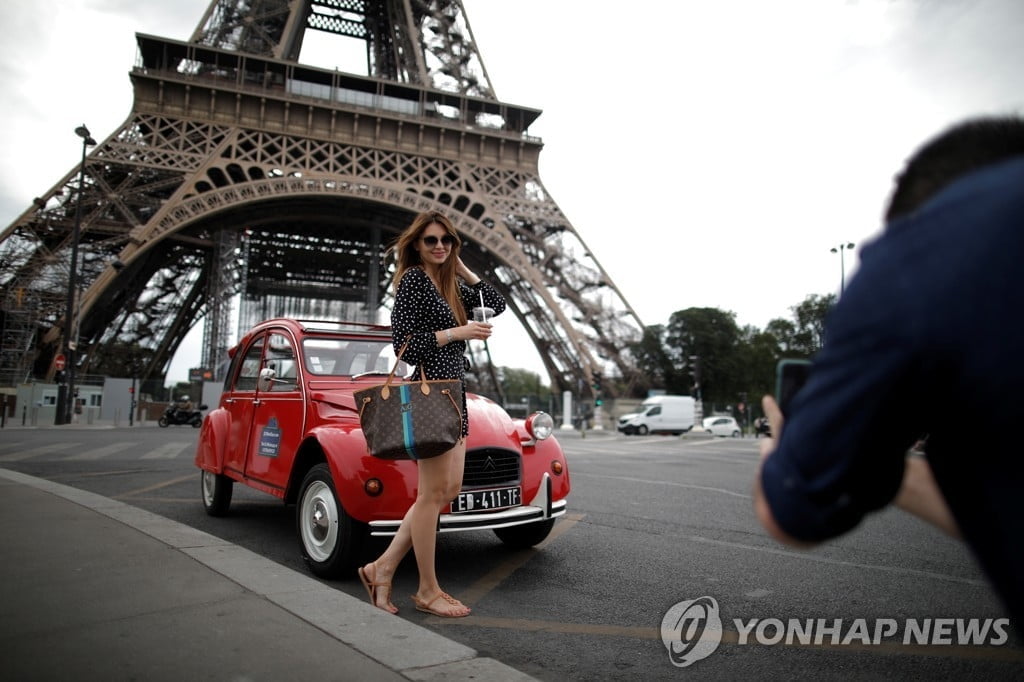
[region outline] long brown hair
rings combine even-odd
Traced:
[[[394,244],[388,251],[394,254],[397,264],[393,282],[396,293],[403,276],[409,268],[423,266],[417,245],[427,227],[434,223],[438,224],[454,239],[449,256],[439,268],[438,276],[442,296],[448,303],[459,324],[464,325],[468,320],[459,291],[456,275],[458,258],[461,245],[461,239],[450,219],[439,211],[426,211],[417,215],[409,226],[398,238]]]

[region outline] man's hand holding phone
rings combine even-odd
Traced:
[[[762,408],[769,423],[772,436],[760,440],[760,462],[755,477],[753,489],[753,499],[755,514],[764,528],[775,538],[781,542],[798,547],[808,547],[807,543],[796,540],[783,530],[776,521],[761,486],[761,468],[766,460],[774,451],[783,429],[785,420],[785,411],[789,406],[791,400],[803,385],[809,375],[810,361],[783,359],[777,365],[776,396],[767,395],[762,398]]]
[[[780,437],[785,419],[785,415],[793,398],[807,380],[811,366],[810,361],[801,359],[782,359],[777,363],[775,396],[763,396],[762,401],[762,408],[770,426],[772,437],[761,440],[760,450],[762,459],[768,456],[775,448],[776,440]]]
[[[770,428],[770,436],[760,439],[759,444],[760,455],[762,460],[769,456],[775,449],[777,440],[780,436],[784,421],[784,417],[774,397],[770,395],[766,395],[762,397],[761,405],[765,416],[768,420]]]
[[[788,414],[791,403],[793,399],[806,382],[810,374],[811,364],[810,360],[784,358],[777,363],[776,377],[775,400],[783,415]]]

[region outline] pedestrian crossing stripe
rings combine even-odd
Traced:
[[[140,444],[137,442],[119,442],[78,453],[67,458],[67,460],[93,460],[100,459],[133,447]]]
[[[78,442],[68,442],[56,443],[0,454],[0,462],[14,462],[51,455],[57,455],[61,461],[83,461],[96,460],[123,452],[130,454],[139,454],[139,459],[171,459],[184,455],[192,455],[196,443],[188,441],[178,441],[166,443],[143,453],[138,453],[137,448],[140,442],[121,441],[83,451],[77,451],[83,445]],[[59,457],[63,451],[72,451],[69,456]]]
[[[52,443],[54,444],[45,445],[2,455],[0,455],[0,461],[7,462],[19,461],[42,455],[53,453],[75,447],[77,443]]]
[[[194,443],[186,442],[171,442],[149,451],[141,456],[140,459],[172,459],[179,455],[184,448],[189,447],[194,447]]]

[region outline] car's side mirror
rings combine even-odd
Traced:
[[[265,368],[261,370],[258,378],[257,387],[259,391],[269,391],[276,377],[276,371],[271,368]]]
[[[285,387],[277,390],[289,390],[288,386],[295,388],[297,381],[295,378],[290,377],[281,379],[277,378],[277,373],[275,369],[271,367],[261,369],[257,385],[258,390],[262,392],[273,390],[273,385],[278,384],[285,385]]]

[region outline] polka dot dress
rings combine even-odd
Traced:
[[[406,339],[411,336],[409,345],[402,359],[417,367],[412,378],[419,379],[421,371],[425,371],[427,379],[457,379],[463,381],[463,436],[468,435],[468,417],[466,408],[464,379],[466,342],[458,339],[439,347],[434,332],[460,326],[450,306],[421,267],[414,267],[405,272],[399,285],[391,315],[394,348],[397,353]],[[497,316],[506,308],[504,298],[488,284],[482,281],[473,286],[469,286],[460,281],[459,287],[463,305],[469,319],[473,307],[479,306],[482,293],[485,306],[492,308]]]

